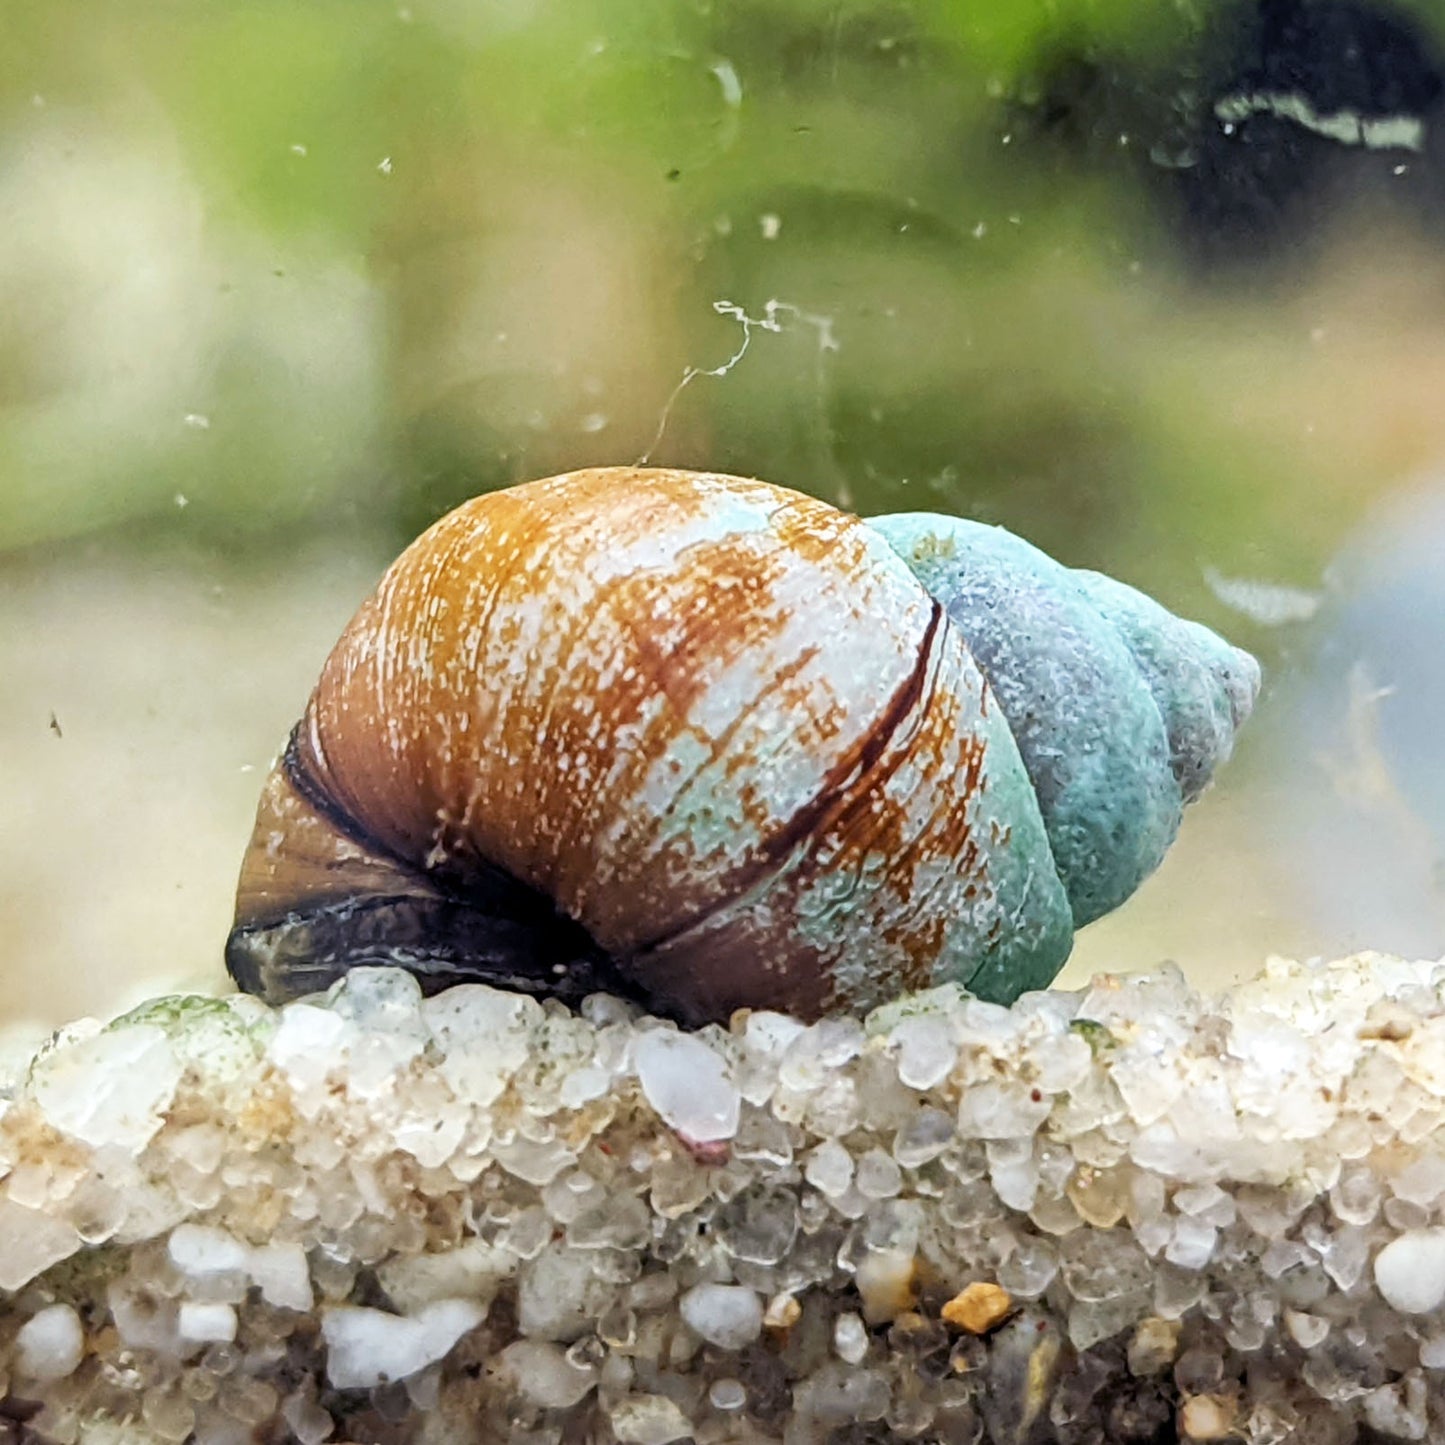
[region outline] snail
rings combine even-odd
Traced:
[[[585,469],[477,498],[442,518],[400,556],[342,634],[263,793],[239,884],[226,962],[241,987],[277,1001],[320,990],[359,962],[404,965],[431,991],[468,980],[576,1001],[597,990],[623,994],[687,1023],[724,1019],[737,1007],[778,1008],[809,1019],[950,979],[1001,1003],[1051,982],[1070,951],[1074,930],[1123,901],[1156,866],[1250,710],[1260,681],[1254,659],[1118,582],[1065,568],[1002,529],[925,513],[862,520],[815,499],[759,481],[676,470]]]

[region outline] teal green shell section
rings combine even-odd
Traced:
[[[1033,785],[1001,708],[988,709],[988,763],[984,789],[976,807],[988,821],[979,834],[998,840],[989,850],[988,870],[1000,911],[985,937],[965,919],[953,931],[935,974],[936,982],[958,982],[981,999],[1009,1005],[1023,992],[1047,988],[1062,969],[1072,949],[1074,926],[1071,902],[1055,867],[1048,832]]]
[[[1141,592],[1102,574],[1080,570],[1070,574],[1104,618],[1114,627],[1129,648],[1160,710],[1170,742],[1170,762],[1185,803],[1195,800],[1208,784],[1215,768],[1230,755],[1235,734],[1249,716],[1260,686],[1260,667],[1251,655],[1228,644],[1203,625],[1181,619]]]
[[[1185,802],[1197,796],[1232,747],[1234,732],[1252,704],[1260,676],[1254,660],[1199,624],[1184,622],[1135,590],[1100,575],[1068,569],[1005,530],[961,519],[918,513],[869,519],[946,609],[950,622],[961,631],[1009,723],[1045,825],[1056,873],[1070,901],[1074,927],[1080,927],[1121,904],[1158,865],[1176,834]]]

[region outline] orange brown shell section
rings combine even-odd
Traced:
[[[297,759],[370,868],[379,857],[464,888],[468,868],[482,858],[544,894],[633,972],[648,996],[691,1016],[721,1017],[740,1003],[809,1013],[864,1002],[954,971],[1002,926],[987,857],[1009,839],[985,797],[994,763],[1018,764],[966,647],[896,553],[858,519],[801,494],[745,479],[661,470],[603,469],[577,472],[474,499],[442,519],[398,558],[330,655],[293,742]],[[237,915],[293,901],[327,871],[313,860],[325,841],[307,837],[310,879],[288,888],[283,848],[257,858],[260,824]]]

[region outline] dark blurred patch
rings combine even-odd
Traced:
[[[1041,76],[1015,99],[1010,125],[1063,166],[1116,174],[1122,167],[1152,195],[1189,261],[1207,268],[1279,267],[1309,258],[1351,218],[1406,225],[1436,239],[1445,216],[1445,68],[1437,38],[1421,21],[1390,6],[1359,0],[1253,0],[1215,10],[1183,47],[1168,56],[1126,57],[1062,45],[1043,63]]]

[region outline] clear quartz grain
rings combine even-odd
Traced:
[[[838,1316],[834,1322],[833,1337],[833,1348],[838,1357],[847,1364],[860,1364],[867,1355],[869,1342],[867,1332],[862,1320],[857,1314],[849,1312]]]
[[[902,1183],[901,1173],[897,1163],[890,1155],[880,1148],[873,1148],[864,1152],[857,1162],[855,1180],[859,1192],[866,1198],[876,1200],[891,1198],[899,1193]]]
[[[808,1155],[804,1167],[804,1178],[823,1194],[831,1198],[842,1195],[852,1184],[855,1166],[852,1156],[838,1141],[830,1139],[820,1144]]]

